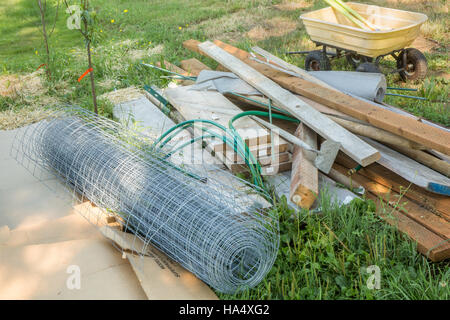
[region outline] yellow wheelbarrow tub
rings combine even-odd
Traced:
[[[419,34],[420,27],[428,18],[424,14],[358,3],[347,2],[348,5],[369,21],[377,26],[379,30],[374,31],[361,29],[349,19],[344,16],[330,7],[325,8],[307,13],[300,16],[312,41],[326,45],[356,52],[358,54],[370,57],[376,57],[387,54],[391,52],[405,48],[411,44]]]

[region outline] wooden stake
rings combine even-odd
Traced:
[[[318,170],[308,158],[312,158],[307,156],[307,151],[296,145],[294,146],[292,165],[290,193],[290,200],[302,208],[308,209],[312,206],[318,195]],[[295,136],[313,148],[317,150],[317,137],[316,133],[302,123],[298,127]]]

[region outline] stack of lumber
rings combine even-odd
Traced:
[[[192,90],[191,83],[184,81],[185,86],[180,86],[168,89],[164,91],[164,96],[179,113],[184,120],[203,119],[212,120],[227,128],[228,124],[232,117],[243,111],[219,92]],[[258,160],[262,168],[262,175],[270,175],[279,172],[290,170],[292,166],[292,156],[290,152],[288,143],[277,135],[271,135],[268,130],[264,128],[253,120],[247,117],[235,121],[234,125],[238,133],[246,143],[254,157]],[[245,172],[247,168],[243,159],[233,151],[231,147],[217,139],[208,142],[206,148],[216,156],[233,174]],[[165,65],[169,70],[174,71],[183,75],[196,76],[203,70],[210,70],[210,68],[198,60],[194,58],[181,61],[182,69],[166,61]],[[201,134],[199,127],[194,134]]]
[[[251,53],[219,41],[201,43],[195,40],[189,40],[183,43],[185,48],[210,58],[219,63],[218,69],[232,72],[260,92],[263,96],[252,96],[250,101],[234,96],[223,95],[217,92],[190,90],[188,86],[165,90],[164,95],[185,119],[208,119],[219,122],[225,126],[233,116],[244,110],[264,109],[264,105],[254,102],[259,101],[267,105],[269,99],[276,107],[285,111],[300,121],[300,125],[290,122],[275,119],[273,123],[280,128],[291,133],[315,149],[320,149],[323,140],[331,140],[341,143],[341,148],[332,169],[327,176],[352,190],[365,188],[365,197],[375,201],[378,213],[381,217],[417,242],[419,251],[435,262],[450,258],[450,130],[418,118],[394,107],[365,100],[339,91],[301,69],[286,62],[259,48],[253,48]],[[311,209],[319,194],[319,176],[324,176],[314,165],[307,151],[278,137],[251,119],[241,119],[235,122],[237,131],[244,136],[246,141],[263,166],[267,164],[270,168],[277,164],[278,172],[290,170],[289,200],[300,208]],[[242,169],[242,160],[220,141],[209,146],[210,150],[235,173]],[[182,62],[183,72],[195,76],[202,70],[210,70],[208,66],[193,58]],[[276,153],[277,163],[273,163],[272,153]]]
[[[243,112],[239,108],[220,93],[213,91],[203,91],[191,90],[191,86],[179,86],[181,87],[171,88],[164,91],[164,95],[171,104],[182,116],[185,120],[202,119],[207,119],[212,120],[226,127],[233,116]],[[260,162],[263,166],[263,172],[274,172],[277,166],[290,170],[291,159],[287,153],[288,143],[281,138],[275,135],[272,144],[270,132],[251,119],[247,117],[236,121],[235,126],[236,130],[249,147],[251,152]],[[238,173],[245,170],[243,159],[235,154],[231,148],[218,139],[214,139],[208,143],[207,148],[217,156],[233,173]],[[199,125],[195,133],[201,135],[201,129]],[[271,157],[273,151],[275,158]]]

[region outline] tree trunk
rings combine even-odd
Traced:
[[[41,16],[41,20],[43,32],[44,41],[46,49],[47,57],[47,65],[46,72],[49,80],[51,76],[50,65],[50,55],[46,27],[45,14],[45,10],[42,4],[41,0],[38,0],[38,5],[40,10]]]
[[[94,77],[94,73],[92,64],[90,48],[90,41],[89,41],[87,46],[87,50],[89,65],[89,69],[91,69],[92,67],[92,72],[91,70],[90,75],[92,94],[94,107],[94,111],[97,115],[98,113],[97,102],[96,95]]]
[[[87,42],[87,47],[86,45],[87,50],[89,69],[93,69],[90,72],[91,88],[95,114],[98,114],[98,110],[97,103],[94,78],[94,73],[92,64],[91,53],[90,48],[91,50],[91,40],[86,35],[85,38]],[[88,33],[88,23],[85,17],[84,19],[85,35],[89,34]],[[84,5],[85,10],[87,11],[88,9],[89,3],[86,1]]]

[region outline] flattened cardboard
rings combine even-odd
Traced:
[[[118,299],[147,299],[127,260],[122,259],[120,252],[111,246],[110,242],[102,238],[96,239],[74,240],[54,243],[22,246],[6,246],[0,247],[0,299]],[[67,273],[69,266],[78,266],[80,271],[80,289],[69,289],[67,282],[74,273]]]
[[[169,257],[151,245],[147,245],[130,233],[126,233],[106,227],[101,227],[101,233],[112,240],[124,250],[127,251],[126,255],[136,274],[145,293],[150,300],[219,300],[215,294],[206,284]]]

